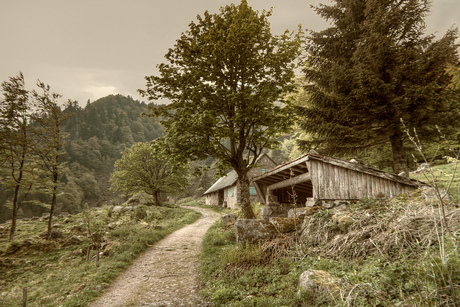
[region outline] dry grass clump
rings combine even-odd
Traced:
[[[314,215],[303,224],[305,228],[302,235],[303,242],[307,248],[311,248],[318,253],[327,256],[339,258],[363,258],[367,256],[380,254],[385,257],[398,256],[403,249],[406,254],[409,249],[414,252],[427,248],[438,241],[443,224],[438,209],[415,199],[396,198],[389,201],[379,200],[366,200],[350,208],[349,215],[353,218],[354,222],[345,233],[341,232],[323,212],[320,216]],[[460,209],[452,207],[447,209],[446,223],[451,230],[457,230],[460,226]]]
[[[290,255],[294,240],[294,235],[283,235],[268,241],[266,241],[260,244],[247,244],[243,246],[236,246],[229,252],[224,255],[223,260],[226,264],[225,273],[241,274],[255,266],[272,266],[278,259],[287,257]]]

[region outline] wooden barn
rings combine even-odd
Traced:
[[[330,201],[343,200],[352,201],[365,198],[388,197],[411,193],[422,184],[418,181],[385,172],[362,165],[356,162],[348,162],[336,158],[311,153],[279,166],[259,176],[254,178],[254,183],[260,202],[267,205],[271,202],[278,203],[289,203],[299,205],[309,205],[318,204],[318,201]]]

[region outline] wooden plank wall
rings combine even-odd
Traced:
[[[313,198],[318,199],[354,199],[371,198],[376,197],[382,194],[388,197],[393,197],[405,193],[410,193],[416,189],[416,187],[408,185],[358,171],[341,167],[313,159],[307,162],[310,171],[313,188]]]

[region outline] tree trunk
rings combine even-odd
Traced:
[[[11,242],[14,238],[16,228],[17,220],[17,216],[19,208],[19,202],[18,204],[19,194],[19,190],[20,186],[18,184],[15,189],[13,201],[13,209],[12,224],[11,226],[9,239]]]
[[[50,214],[48,222],[47,239],[50,240],[51,238],[52,225],[52,221],[55,209],[56,200],[57,194],[57,183],[58,175],[56,170],[53,175],[53,189],[51,205],[50,210]]]
[[[159,193],[158,191],[154,191],[153,194],[153,198],[154,204],[155,206],[159,206],[161,205],[159,199],[158,195]]]
[[[247,175],[247,170],[243,170],[238,172],[238,193],[240,200],[240,205],[242,210],[243,218],[248,219],[255,219],[255,215],[252,209],[250,201],[249,183],[249,179]]]
[[[392,147],[393,161],[393,170],[395,174],[400,174],[398,173],[404,172],[406,177],[409,174],[408,169],[405,152],[404,150],[403,143],[402,133],[398,128],[390,137],[390,142]]]

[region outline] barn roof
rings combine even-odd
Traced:
[[[306,163],[309,160],[319,160],[323,162],[360,172],[387,179],[407,185],[418,186],[423,183],[416,180],[405,177],[392,174],[354,162],[350,162],[332,157],[308,153],[310,154],[303,155],[292,161],[288,162],[268,171],[261,175],[254,178],[254,181],[269,185],[284,180],[306,173],[308,170]]]

